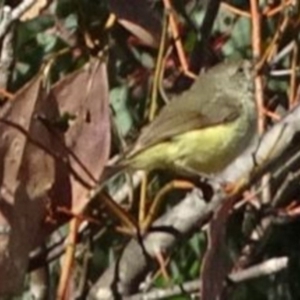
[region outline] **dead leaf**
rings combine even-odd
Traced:
[[[72,192],[72,204],[71,208],[74,213],[78,213],[84,208],[88,201],[89,187],[94,186],[101,175],[108,158],[110,149],[110,130],[107,75],[106,72],[106,64],[95,60],[83,69],[68,76],[55,85],[52,89],[49,97],[57,103],[61,116],[66,115],[70,117],[69,122],[69,126],[65,133],[65,146],[70,150],[68,157],[71,167],[81,180],[72,174],[71,178]],[[60,192],[52,191],[57,195],[52,198],[58,199]]]
[[[35,113],[42,109],[41,104],[43,98],[42,79],[38,76],[17,93],[13,100],[6,105],[0,113],[0,132],[1,136],[0,145],[1,198],[0,211],[0,227],[9,229],[8,233],[0,235],[0,294],[7,293],[16,293],[23,283],[23,279],[27,269],[29,254],[34,244],[42,220],[44,216],[44,202],[47,197],[47,193],[53,184],[54,176],[54,168],[53,158],[39,147],[29,142],[29,136],[45,147],[50,147],[51,143],[46,131],[35,119]],[[18,126],[24,130],[27,135],[19,130]],[[10,121],[14,126],[9,125]]]
[[[117,16],[118,22],[122,24],[126,29],[132,33],[147,45],[152,47],[157,48],[160,42],[160,39],[162,23],[161,20],[154,10],[150,3],[144,0],[131,0],[130,5],[128,5],[128,0],[110,0],[109,3],[111,12]]]
[[[201,299],[205,300],[220,299],[223,291],[226,278],[232,266],[232,262],[229,258],[228,251],[226,245],[226,234],[227,222],[229,218],[231,210],[236,199],[232,197],[231,199],[226,199],[213,218],[210,223],[209,231],[208,235],[209,241],[208,249],[203,260],[201,275]]]
[[[49,205],[54,209],[59,206],[68,208],[74,212],[80,212],[88,202],[89,189],[94,186],[101,174],[109,154],[110,138],[108,95],[108,88],[105,63],[94,61],[83,69],[68,76],[52,88],[50,94],[46,95],[42,85],[42,77],[38,76],[16,94],[13,100],[8,103],[0,112],[0,182],[1,186],[0,217],[0,294],[7,293],[17,293],[22,284],[27,269],[29,254],[32,249],[45,238],[45,231],[54,229],[61,224],[62,220],[47,227],[45,221],[46,210]],[[69,124],[61,127],[65,114],[72,116]],[[65,217],[64,221],[69,219]]]

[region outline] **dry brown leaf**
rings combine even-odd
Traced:
[[[45,238],[44,231],[52,230],[69,218],[59,219],[55,224],[45,223],[45,218],[48,206],[54,209],[53,214],[58,206],[67,208],[75,213],[81,211],[88,202],[88,193],[90,188],[95,185],[102,172],[109,155],[110,135],[108,97],[108,87],[106,73],[106,64],[94,61],[83,69],[65,78],[52,88],[48,96],[42,86],[42,77],[38,76],[16,94],[13,100],[8,103],[0,112],[0,178],[1,182],[0,221],[0,294],[17,292],[22,285],[27,268],[29,254],[32,249]],[[63,131],[55,122],[62,119],[65,113],[75,116],[68,129]],[[4,233],[9,227],[10,231]]]
[[[46,131],[35,118],[36,112],[42,110],[41,103],[43,98],[42,83],[41,77],[38,76],[26,86],[17,93],[13,101],[9,102],[0,112],[0,132],[1,136],[0,145],[1,194],[0,217],[0,224],[1,228],[8,228],[11,230],[6,234],[0,235],[0,294],[7,292],[17,292],[22,285],[27,268],[29,253],[32,249],[42,220],[44,216],[44,202],[47,197],[47,193],[53,184],[54,176],[54,169],[53,158],[39,147],[29,142],[28,136],[15,127],[4,122],[11,122],[30,134],[31,138],[36,140],[45,147],[49,147],[51,143]]]
[[[73,117],[70,121],[68,130],[65,133],[65,145],[70,149],[69,160],[72,168],[81,179],[90,186],[94,186],[99,178],[108,159],[110,147],[110,130],[107,77],[105,64],[95,60],[83,69],[68,76],[56,84],[52,89],[50,94],[50,98],[56,101],[61,115],[67,114]],[[77,179],[73,174],[71,178],[72,190],[72,211],[76,213],[80,212],[88,202],[88,196],[89,188]],[[55,199],[59,199],[60,192],[54,190]]]
[[[201,289],[200,287],[201,295],[201,299],[206,300],[217,299],[221,299],[222,293],[223,293],[227,276],[232,266],[232,262],[229,256],[228,250],[226,246],[226,233],[227,225],[234,202],[236,200],[234,197],[227,199],[226,198],[223,204],[215,214],[212,220],[211,220],[208,234],[209,242],[207,251],[203,260],[201,275]]]
[[[160,40],[161,30],[162,24],[160,18],[156,14],[150,3],[144,0],[131,0],[129,6],[127,0],[110,0],[109,3],[111,12],[117,16],[118,22],[122,24],[126,29],[132,33],[137,37],[144,43],[149,46],[156,48],[158,47]]]

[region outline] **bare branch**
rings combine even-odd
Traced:
[[[249,280],[264,276],[267,276],[275,274],[287,268],[288,264],[288,257],[279,257],[277,258],[270,259],[262,263],[248,268],[244,270],[238,271],[228,276],[230,280],[235,283],[240,283]],[[176,296],[186,294],[199,293],[200,288],[200,284],[199,280],[195,280],[164,289],[152,289],[148,292],[136,294],[129,297],[125,297],[124,300],[137,300],[141,299],[146,300],[151,300],[164,299],[168,297]]]
[[[9,30],[11,31],[8,31],[4,38],[2,43],[2,47],[0,57],[0,87],[4,89],[7,89],[8,80],[9,80],[10,73],[9,71],[13,61],[13,49],[12,44],[13,34],[13,30]],[[10,22],[12,13],[10,8],[6,6],[5,6],[2,11],[2,22]]]
[[[4,18],[0,24],[0,38],[2,38],[6,33],[9,28],[12,24],[14,22],[20,18],[29,8],[35,4],[36,0],[24,0],[21,4],[14,9],[11,14],[11,18],[5,20]]]
[[[120,293],[123,295],[128,295],[136,290],[144,274],[148,272],[151,266],[149,258],[154,257],[156,253],[163,253],[171,249],[178,240],[191,233],[196,226],[208,218],[219,206],[224,200],[224,193],[216,192],[212,200],[207,204],[198,189],[187,195],[182,201],[166,214],[157,220],[153,226],[156,230],[148,233],[142,240],[143,248],[138,241],[133,239],[126,247],[118,261],[110,266],[94,286],[91,290],[88,299],[110,299],[114,293]],[[217,179],[235,182],[241,178],[249,179],[255,166],[265,167],[275,160],[289,145],[296,132],[300,131],[300,104],[295,109],[288,114],[283,120],[274,126],[260,139],[254,142],[250,148],[240,157],[227,168]]]

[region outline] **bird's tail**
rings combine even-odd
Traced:
[[[116,176],[121,173],[126,169],[126,165],[124,164],[118,163],[113,165],[107,166],[105,167],[100,178],[100,183],[102,184]]]

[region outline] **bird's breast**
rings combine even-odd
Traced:
[[[143,150],[129,159],[129,165],[134,169],[143,169],[170,168],[179,171],[190,171],[207,174],[214,174],[221,171],[238,156],[245,150],[254,135],[256,127],[256,120],[254,110],[250,110],[233,121],[228,123],[195,130],[180,134],[167,141],[161,142],[148,148]]]
[[[221,171],[238,156],[245,150],[254,135],[256,126],[256,119],[249,119],[249,116],[245,115],[225,125],[223,124],[204,129],[188,132],[180,136],[176,137],[177,142],[173,144],[173,149],[170,149],[174,154],[177,153],[177,164],[197,172],[208,174],[213,174]],[[172,153],[170,153],[170,157],[172,157]]]

